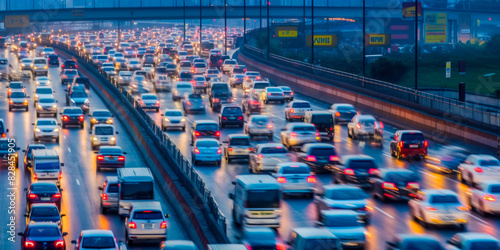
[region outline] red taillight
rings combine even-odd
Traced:
[[[458,210],[463,211],[468,211],[469,209],[469,208],[464,206],[461,206],[457,207]]]
[[[4,137],[6,137],[6,133],[2,133],[2,137],[6,138]]]
[[[291,92],[290,95],[293,96],[294,94],[294,92]]]
[[[195,148],[194,151],[196,154],[200,154],[200,152],[198,148]]]
[[[285,177],[278,177],[277,179],[278,183],[286,183],[287,181]]]
[[[369,170],[369,174],[372,175],[379,175],[380,173],[379,169],[374,168],[370,168]]]
[[[197,131],[195,131],[195,136],[200,136],[200,133]]]
[[[125,156],[119,156],[118,159],[118,161],[125,161]]]
[[[496,198],[492,195],[484,195],[484,200],[491,201],[496,201]]]
[[[296,137],[297,136],[296,132],[291,132],[290,135],[292,137]]]
[[[34,248],[35,246],[34,242],[28,241],[25,242],[25,247],[28,248]]]
[[[187,101],[187,105],[189,105],[190,107],[191,103],[190,101],[189,101]]]
[[[79,116],[79,121],[84,121],[84,116],[82,115]]]
[[[260,159],[262,159],[263,158],[263,154],[259,154],[257,157]]]
[[[428,141],[426,139],[424,142],[424,147],[428,147]]]
[[[382,188],[387,189],[394,190],[398,190],[398,189],[394,183],[385,182],[382,184]]]
[[[341,116],[340,112],[336,112],[335,115],[336,117],[340,117]]]
[[[329,158],[329,161],[339,161],[339,157],[335,155],[331,155]]]
[[[217,154],[221,154],[221,149],[220,147],[217,151]]]
[[[346,168],[348,169],[346,169],[342,172],[346,175],[355,175],[354,170],[352,169]]]
[[[273,125],[272,124],[268,124],[267,127],[268,129],[272,129],[273,127]]]
[[[58,247],[64,247],[64,241],[62,240],[58,240],[57,242],[56,240],[55,246]]]
[[[361,124],[359,123],[357,123],[356,126],[357,129],[361,129]]]
[[[58,179],[62,179],[62,172],[60,172],[58,176]]]
[[[233,151],[233,148],[232,147],[228,147],[228,151],[231,152]]]
[[[415,189],[419,189],[420,187],[419,183],[415,182],[410,182],[407,184],[407,188]]]
[[[483,172],[482,168],[478,167],[477,166],[474,170],[479,173],[483,173]]]
[[[108,197],[106,193],[102,193],[101,196],[102,200],[108,200]]]
[[[34,173],[33,178],[35,180],[37,180],[37,175],[38,174]]]
[[[316,162],[316,157],[312,155],[308,155],[306,159],[308,161]]]
[[[156,103],[158,106],[160,103],[159,99]]]
[[[53,198],[61,198],[61,194],[59,193],[55,193],[57,194],[53,194],[52,197]]]
[[[243,116],[240,116],[239,115],[238,120],[242,121],[240,120],[243,120]]]
[[[437,209],[433,207],[426,207],[425,209],[429,211],[437,211]]]
[[[316,183],[317,181],[316,177],[313,175],[307,177],[307,182],[310,183]]]
[[[381,130],[382,128],[383,130],[384,126],[383,122],[379,122]]]
[[[162,222],[161,223],[160,228],[163,229],[167,227],[167,223],[168,222],[164,221]]]
[[[402,148],[403,148],[404,144],[404,142],[402,141],[399,142],[399,147]]]
[[[220,136],[220,131],[216,131],[215,134],[216,136]]]
[[[292,109],[294,108],[290,109],[290,113],[294,113],[294,109]]]
[[[136,223],[134,222],[129,222],[128,225],[128,227],[132,229],[136,229],[137,227]]]
[[[104,156],[102,155],[98,155],[97,158],[97,160],[102,161],[104,160]]]
[[[214,98],[213,101],[214,103],[218,103],[219,101],[219,99],[218,98]]]
[[[268,96],[271,96],[273,94],[269,93],[268,92]]]
[[[27,196],[31,199],[35,199],[38,198],[38,195],[34,194],[30,194]]]
[[[249,151],[253,151],[253,148],[251,147],[248,148]]]

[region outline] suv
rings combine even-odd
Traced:
[[[193,123],[193,125],[191,129],[191,139],[192,145],[196,139],[203,138],[213,138],[218,140],[220,139],[220,135],[219,126],[215,121],[209,120],[198,120]]]
[[[92,131],[88,133],[91,134],[91,146],[92,150],[96,150],[99,146],[106,145],[115,146],[116,144],[116,140],[115,133],[118,134],[118,131],[115,131],[113,125],[105,124],[96,124],[92,129]]]
[[[336,184],[340,183],[344,184],[348,184],[356,186],[363,188],[369,188],[372,186],[372,182],[371,178],[378,177],[380,173],[379,169],[375,161],[372,157],[364,155],[345,155],[341,157],[339,164],[328,164],[325,168],[332,170],[332,178],[334,183]]]
[[[244,119],[242,111],[240,107],[235,105],[224,105],[221,107],[221,111],[219,115],[219,125],[222,129],[223,128],[227,125],[238,125],[239,127],[243,127],[244,121]]]
[[[82,127],[80,128],[84,128],[84,115],[83,110],[79,107],[65,107],[60,114],[61,116],[61,127],[64,128],[68,125],[76,125]]]
[[[104,214],[106,213],[108,209],[118,209],[119,201],[119,187],[118,178],[115,176],[108,176],[105,181],[102,187],[100,186],[97,188],[101,191],[100,208],[102,213]]]
[[[167,234],[167,225],[166,218],[170,218],[168,214],[163,214],[160,202],[154,201],[150,201],[148,202],[133,202],[130,208],[130,211],[125,220],[125,237],[128,245],[133,245],[134,240],[157,240],[161,241],[166,240]]]
[[[333,117],[331,113],[326,111],[307,111],[305,114],[304,118],[304,122],[313,124],[316,128],[317,132],[319,132],[321,138],[326,137],[331,141],[333,142],[335,136],[334,131],[334,122]]]
[[[65,61],[64,62],[61,66],[63,70],[66,69],[77,69],[78,67],[75,61],[71,59],[69,59]]]
[[[222,71],[224,74],[229,73],[237,66],[237,61],[234,59],[225,59],[222,65]]]
[[[48,66],[47,59],[42,57],[36,57],[38,58],[34,58],[31,71],[32,71],[33,76],[33,80],[36,75],[43,75],[47,76],[48,74]]]
[[[215,112],[219,112],[222,105],[222,104],[231,103],[233,99],[232,98],[232,93],[227,83],[213,83],[210,88],[208,92],[209,100],[210,105],[214,111]]]
[[[425,157],[427,154],[428,141],[425,138],[422,132],[414,130],[399,130],[395,132],[395,136],[391,138],[390,148],[391,156],[400,159],[413,157],[419,159]]]
[[[51,66],[59,67],[59,58],[58,56],[54,54],[55,55],[49,55],[48,58],[48,65]]]

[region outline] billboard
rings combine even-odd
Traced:
[[[338,44],[337,35],[314,35],[314,46],[323,47],[337,47]],[[311,35],[307,35],[306,42],[307,40],[307,47],[311,47]]]
[[[447,13],[425,13],[425,43],[447,43]]]
[[[416,11],[418,12],[418,18],[421,19],[422,17],[422,9],[421,2],[417,2],[417,8],[415,8],[415,2],[403,2],[402,5],[403,19],[414,19]]]
[[[296,38],[298,35],[298,31],[297,26],[277,26],[275,29],[275,34],[276,32],[277,37],[282,38]]]
[[[390,44],[390,34],[366,34],[365,45],[366,46],[389,46]]]
[[[29,15],[6,15],[5,18],[4,23],[5,21],[5,28],[24,28],[29,27]]]

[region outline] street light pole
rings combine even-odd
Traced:
[[[261,32],[262,28],[262,1],[264,0],[259,0],[259,14],[260,18],[259,22],[260,28],[259,32]]]
[[[243,36],[244,40],[244,44],[246,44],[246,0],[243,0],[243,2],[244,10],[243,8],[244,14],[244,31]]]
[[[185,41],[186,37],[186,7],[185,0],[183,0],[183,38]]]
[[[200,27],[199,34],[200,47],[201,49],[202,41],[202,0],[198,0],[200,1],[200,24],[199,22]]]

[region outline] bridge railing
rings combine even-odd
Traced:
[[[286,70],[285,68],[301,71],[320,78],[333,85],[341,83],[343,88],[355,88],[377,93],[381,96],[385,96],[398,99],[413,104],[414,107],[425,107],[429,109],[438,110],[450,116],[458,117],[467,122],[484,126],[484,128],[499,131],[500,127],[500,111],[492,108],[470,103],[460,101],[412,89],[387,82],[369,78],[364,78],[358,75],[344,72],[319,66],[313,66],[309,64],[273,54],[267,54],[262,50],[245,44],[242,51],[244,55],[262,62],[266,63],[270,62]]]

